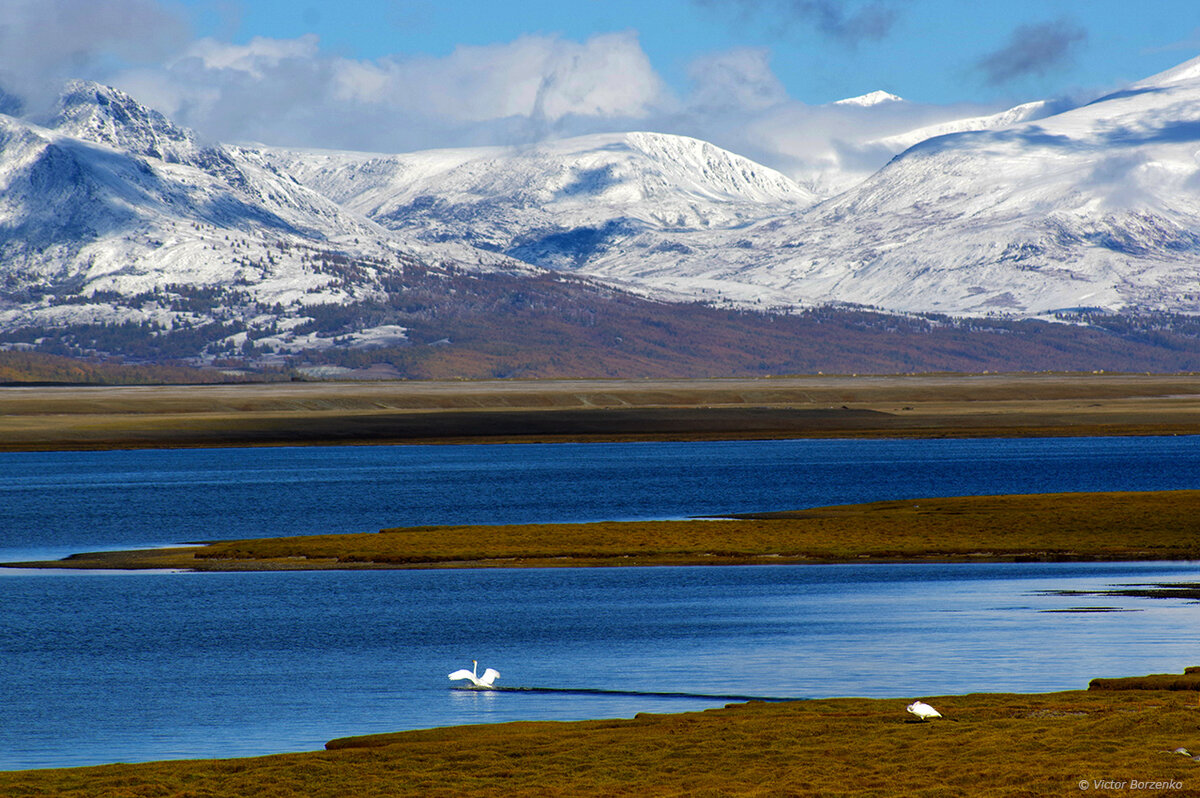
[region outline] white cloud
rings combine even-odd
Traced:
[[[183,58],[174,59],[173,65],[191,59],[198,59],[204,70],[242,72],[256,79],[263,79],[272,70],[277,68],[285,61],[313,59],[320,57],[319,40],[316,35],[310,34],[295,39],[283,40],[255,36],[247,45],[226,44],[212,39],[203,39],[194,43]]]
[[[538,117],[554,121],[570,116],[642,116],[663,99],[666,90],[632,33],[597,35],[582,43],[549,36],[524,36],[510,43],[458,48],[445,58],[406,59],[394,57],[380,61],[376,68],[388,78],[378,84],[374,100],[397,106],[417,106],[442,119],[475,122],[518,116]]]
[[[509,43],[458,48],[444,58],[391,56],[371,62],[324,54],[313,35],[287,41],[258,38],[243,46],[206,39],[194,43],[183,55],[155,70],[132,70],[117,78],[120,87],[151,102],[178,121],[225,140],[258,140],[270,143],[389,150],[528,139],[600,124],[602,120],[644,118],[671,104],[670,94],[632,33],[601,34],[580,43],[554,36],[523,36]]]
[[[892,102],[869,106],[828,104],[813,106],[789,97],[769,65],[769,52],[761,49],[741,49],[708,55],[695,61],[688,72],[694,83],[678,114],[653,121],[658,129],[700,137],[778,169],[823,193],[837,190],[883,166],[897,151],[871,144],[873,140],[954,119],[994,112],[999,108],[962,105],[934,106],[907,102]]]
[[[333,79],[332,95],[335,100],[340,102],[369,104],[380,102],[389,94],[394,78],[387,70],[374,63],[347,60],[342,62]]]
[[[857,179],[884,164],[895,152],[863,143],[941,121],[999,109],[926,106],[903,102],[872,106],[809,106],[791,98],[771,68],[766,48],[742,48],[703,55],[688,66],[691,85],[685,95],[673,94],[654,69],[634,33],[625,32],[574,41],[555,36],[523,36],[510,42],[481,46],[461,46],[442,58],[392,56],[368,62],[327,54],[313,35],[290,40],[255,39],[243,46],[202,39],[162,67],[125,72],[117,82],[121,88],[207,136],[221,140],[393,152],[439,147],[522,143],[586,133],[649,129],[705,139],[798,177],[819,190],[834,190],[836,180]]]
[[[705,55],[694,60],[687,71],[694,87],[688,102],[694,109],[730,110],[751,110],[758,111],[786,102],[788,98],[786,90],[769,66],[769,51],[765,48],[739,48],[733,50]]]
[[[995,109],[933,107],[895,102],[873,107],[811,106],[790,98],[771,66],[767,48],[741,48],[699,56],[686,69],[691,86],[682,94],[671,90],[656,71],[634,32],[608,33],[577,41],[554,35],[528,35],[487,46],[461,46],[442,57],[395,55],[373,60],[354,59],[326,51],[314,34],[291,39],[256,38],[241,45],[213,38],[189,41],[186,26],[157,0],[0,0],[0,86],[29,95],[71,76],[109,82],[212,140],[398,152],[434,147],[511,144],[597,132],[655,130],[703,138],[804,179],[842,168],[866,172],[882,165],[892,153],[863,147],[862,142],[951,118]]]
[[[51,99],[65,80],[74,77],[89,77],[102,71],[116,59],[131,63],[159,60],[187,41],[186,24],[156,0],[3,0],[0,4],[0,85],[35,108]]]

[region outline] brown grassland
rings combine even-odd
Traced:
[[[1200,796],[1200,763],[1174,749],[1200,750],[1200,708],[1195,690],[1082,690],[1047,694],[976,694],[927,698],[945,718],[917,723],[903,710],[909,699],[846,698],[776,703],[750,702],[702,712],[576,722],[529,722],[422,730],[331,741],[325,751],[228,760],[193,760],[0,773],[0,794],[16,797],[135,798],[162,796],[293,798],[401,796],[1061,796],[1083,793]]]
[[[896,560],[976,561],[995,560],[1200,560],[1200,490],[1185,491],[1026,495],[913,499],[745,516],[730,519],[398,528],[363,534],[287,537],[215,542],[200,547],[82,554],[60,561],[34,563],[37,567],[104,568],[181,568],[195,570],[308,570],[313,569],[513,567],[762,564]]]
[[[1200,375],[1044,374],[943,374],[904,376],[819,376],[716,380],[568,380],[121,386],[0,387],[0,450],[75,449],[193,446],[570,441],[604,440],[844,437],[948,437],[1078,435],[1200,434]]]

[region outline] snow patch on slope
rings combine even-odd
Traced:
[[[924,141],[941,136],[956,133],[1004,128],[1050,115],[1052,107],[1047,101],[1037,101],[1020,105],[996,114],[953,120],[870,141],[867,146],[879,146],[895,153],[899,153]]]

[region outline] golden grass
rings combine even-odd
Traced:
[[[1185,668],[1184,674],[1155,674],[1139,677],[1099,678],[1093,679],[1089,684],[1089,690],[1179,690],[1200,691],[1200,666]]]
[[[1083,780],[1092,792],[1108,794],[1098,781],[1126,782],[1120,790],[1140,795],[1200,796],[1200,763],[1173,752],[1178,746],[1200,752],[1200,712],[1191,693],[1074,691],[1048,694],[978,694],[927,698],[946,717],[927,723],[913,722],[903,709],[909,699],[833,699],[775,704],[753,703],[694,713],[568,723],[534,722],[435,729],[336,741],[326,751],[233,760],[203,760],[0,773],[0,795],[129,798],[145,796],[265,796],[274,798],[344,796],[984,796],[1078,795]],[[1164,789],[1131,788],[1129,781],[1167,783]]]
[[[43,567],[108,568],[188,568],[200,570],[278,570],[465,567],[523,567],[844,562],[883,560],[985,561],[990,560],[1200,560],[1200,490],[1185,491],[1049,494],[919,499],[822,508],[720,520],[703,520],[398,528],[371,534],[286,537],[220,542],[196,548],[77,555],[65,561],[37,564]]]

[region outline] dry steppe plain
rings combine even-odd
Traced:
[[[266,445],[846,437],[943,437],[1200,434],[1200,375],[1038,374],[820,376],[717,380],[586,380],[292,383],[213,385],[0,387],[0,450]]]

